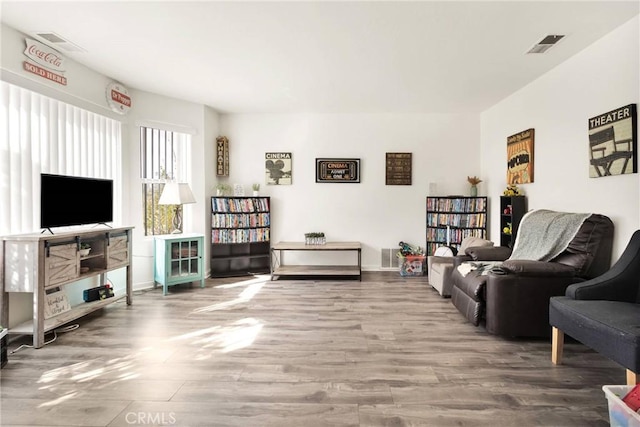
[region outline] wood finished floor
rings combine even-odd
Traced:
[[[55,342],[39,350],[25,349],[9,356],[9,363],[0,372],[1,426],[123,426],[142,425],[207,426],[549,426],[608,426],[607,404],[601,385],[625,383],[625,370],[578,343],[566,343],[564,366],[551,365],[549,340],[504,340],[469,324],[447,299],[442,298],[421,278],[403,278],[394,272],[365,272],[362,281],[269,281],[267,277],[207,280],[207,287],[174,286],[164,298],[161,288],[136,293],[132,307],[120,302],[81,319],[77,330],[59,335]],[[10,343],[10,351],[29,340],[23,339]]]

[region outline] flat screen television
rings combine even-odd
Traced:
[[[63,226],[105,223],[113,221],[113,181],[108,179],[99,179],[49,174],[41,174],[41,228],[46,229]]]

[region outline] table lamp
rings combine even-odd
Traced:
[[[165,184],[163,191],[158,202],[159,205],[175,205],[175,210],[173,220],[173,229],[172,234],[177,234],[182,233],[182,205],[185,204],[195,203],[196,201],[190,188],[187,183],[182,183],[170,182]]]

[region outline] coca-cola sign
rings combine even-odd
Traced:
[[[26,46],[24,53],[25,55],[35,62],[51,70],[61,72],[65,72],[64,64],[65,58],[60,53],[41,43],[35,40],[25,38]]]

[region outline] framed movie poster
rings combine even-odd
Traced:
[[[386,173],[385,178],[385,185],[411,185],[412,171],[412,153],[386,153],[385,170]]]
[[[635,173],[637,172],[637,117],[635,104],[631,104],[589,119],[588,123],[590,164],[589,165],[589,177],[599,177]]]
[[[292,181],[292,153],[288,152],[272,152],[270,153],[265,153],[265,163],[266,185],[291,185]]]
[[[534,129],[532,128],[508,137],[507,142],[507,185],[534,183]]]
[[[360,159],[349,158],[345,159],[341,158],[316,158],[316,183],[360,183]]]

